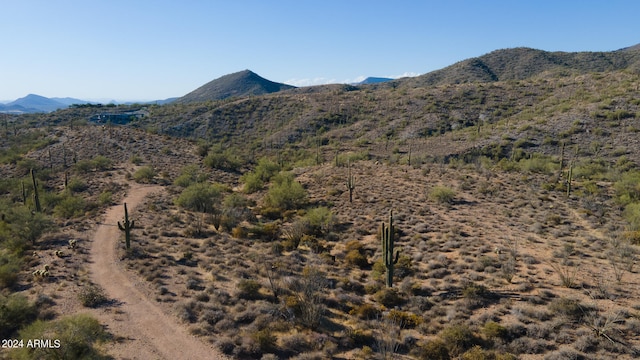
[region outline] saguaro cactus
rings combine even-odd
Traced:
[[[31,174],[34,191],[34,195],[33,193],[35,207],[37,212],[42,212],[42,210],[40,202],[38,193],[37,182],[35,177],[35,173],[33,169],[30,170]]]
[[[347,177],[346,186],[349,192],[349,199],[350,203],[352,203],[352,199],[353,191],[355,188],[355,178],[351,173],[350,161],[349,163],[348,161],[348,172]]]
[[[130,231],[134,228],[135,224],[136,223],[132,220],[130,221],[128,217],[127,205],[124,202],[124,210],[125,214],[123,223],[122,224],[118,221],[117,223],[118,227],[121,231],[125,232],[125,240],[126,248],[129,249],[130,247]]]
[[[394,249],[394,234],[395,228],[393,224],[393,218],[392,211],[390,211],[389,218],[389,224],[387,227],[384,222],[381,225],[381,235],[382,245],[383,259],[383,263],[386,269],[386,287],[393,287],[393,276],[394,264],[398,263],[399,255],[399,251],[396,251],[395,258],[393,253]]]

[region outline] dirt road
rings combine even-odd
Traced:
[[[148,298],[141,289],[141,280],[124,270],[118,260],[117,246],[123,246],[118,240],[121,234],[116,224],[123,216],[123,206],[119,205],[108,209],[102,222],[98,226],[92,241],[90,270],[93,282],[104,288],[108,297],[114,300],[115,306],[100,308],[93,313],[102,323],[107,325],[109,331],[123,340],[108,345],[107,350],[110,354],[119,359],[227,359],[211,346],[188,334],[186,328],[178,323],[176,318],[164,313],[156,303]],[[145,186],[133,183],[125,199],[130,213],[148,194],[163,190],[158,186]]]

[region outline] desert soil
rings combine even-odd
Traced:
[[[119,359],[226,359],[217,350],[188,333],[185,327],[177,323],[177,319],[165,314],[159,306],[145,295],[144,285],[140,279],[126,272],[119,260],[117,248],[121,245],[119,241],[121,234],[116,224],[123,216],[122,204],[107,209],[103,222],[99,224],[93,237],[90,268],[93,282],[102,287],[113,305],[96,309],[93,313],[119,341],[108,344],[107,353]],[[158,186],[146,186],[133,183],[124,200],[130,212],[150,193],[163,190]]]

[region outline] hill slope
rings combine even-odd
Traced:
[[[638,72],[640,61],[640,51],[635,50],[631,47],[623,51],[603,52],[550,52],[528,48],[518,48],[497,50],[479,57],[464,60],[443,69],[428,73],[418,77],[405,80],[405,83],[415,86],[430,86],[442,84],[451,84],[475,82],[485,82],[515,80],[521,80],[547,73],[551,76],[558,75],[575,75],[596,72],[612,71],[628,69]]]
[[[176,102],[181,103],[208,101],[225,99],[231,97],[238,97],[268,94],[294,88],[293,86],[274,82],[263,78],[253,72],[248,70],[242,71],[226,75],[212,81],[176,100]]]

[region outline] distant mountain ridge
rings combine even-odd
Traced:
[[[0,106],[0,112],[17,113],[50,112],[58,109],[65,108],[69,105],[57,100],[44,97],[39,95],[31,94],[24,97]]]
[[[640,44],[612,52],[551,52],[523,47],[497,50],[481,56],[464,60],[447,67],[416,77],[403,80],[409,86],[430,86],[448,84],[518,80],[522,80],[546,73],[550,76],[563,75],[574,75],[592,72],[599,72],[621,70],[627,69],[636,72],[640,71]]]
[[[386,82],[394,80],[395,79],[390,78],[380,77],[368,77],[362,81],[359,82],[354,84],[355,85],[360,85],[373,84]]]
[[[249,70],[242,71],[226,75],[209,82],[193,91],[177,99],[176,102],[181,103],[220,100],[232,97],[237,97],[261,95],[272,93],[295,88],[294,86],[275,82],[266,79]]]

